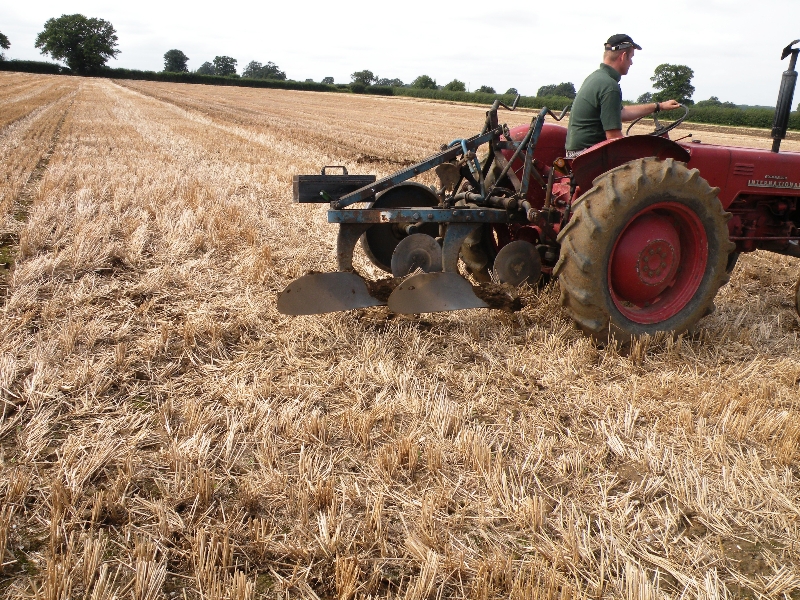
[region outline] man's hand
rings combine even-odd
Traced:
[[[670,110],[678,108],[681,106],[676,100],[672,99],[667,101],[660,103],[660,107],[662,111],[665,110]]]
[[[623,122],[628,122],[644,116],[650,115],[655,113],[658,105],[661,111],[671,110],[682,106],[676,100],[672,99],[664,102],[624,106],[621,112],[621,118]]]

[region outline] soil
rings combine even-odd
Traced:
[[[387,302],[389,297],[396,287],[402,282],[402,278],[394,278],[390,277],[374,281],[367,280],[366,282],[370,295],[375,298],[384,302]]]
[[[510,286],[491,283],[486,283],[478,286],[473,286],[474,293],[482,300],[488,304],[491,309],[503,310],[509,312],[517,312],[523,308],[523,302],[516,292],[516,288]]]
[[[361,164],[365,164],[386,163],[403,167],[413,165],[414,161],[406,159],[398,159],[368,154],[359,154],[355,160],[356,163]]]

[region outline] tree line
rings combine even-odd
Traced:
[[[116,31],[111,23],[103,19],[86,17],[80,13],[48,19],[36,39],[35,47],[55,60],[65,62],[72,72],[86,75],[98,73],[111,58],[115,58],[120,53]],[[427,75],[421,75],[408,85],[396,78],[380,78],[368,69],[352,73],[350,85],[353,91],[363,93],[368,86],[390,87],[410,87],[420,89],[441,89],[454,92],[466,92],[465,82],[455,79],[443,86],[438,86],[436,80]],[[218,55],[211,61],[203,62],[194,73],[201,75],[210,75],[228,77],[239,77],[237,70],[238,60],[226,55]],[[242,70],[241,77],[255,79],[287,80],[286,73],[270,60],[265,64],[252,60]],[[164,63],[163,71],[169,73],[189,73],[188,63],[190,59],[181,49],[170,49],[163,55]],[[574,86],[570,83],[541,87],[538,95],[574,98],[575,93]],[[494,87],[482,84],[474,92],[493,94],[497,93]],[[10,40],[0,32],[0,48],[10,49]],[[334,77],[324,77],[320,83],[334,85]],[[517,94],[517,88],[509,88],[505,94]],[[0,61],[5,58],[0,53]]]
[[[194,72],[201,75],[232,76],[238,76],[236,67],[239,62],[231,56],[217,56],[211,61],[205,62]],[[287,80],[286,74],[278,66],[271,62],[264,64],[257,61],[251,61],[244,69],[241,76],[245,78]],[[181,73],[189,73],[188,65],[189,57],[179,49],[171,49],[164,54],[164,72]]]
[[[439,85],[435,79],[425,74],[419,76],[408,84],[397,78],[380,78],[370,70],[365,69],[351,74],[351,85],[358,88],[372,86],[405,87],[409,88],[433,90],[442,90],[450,92],[468,92],[466,85],[462,80],[454,79],[445,85]],[[574,85],[570,82],[543,86],[538,89],[536,97],[556,97],[574,99],[576,93]],[[488,85],[482,85],[473,90],[476,93],[498,94],[497,90],[493,87]],[[518,95],[518,90],[514,86],[504,91],[504,95]],[[323,80],[323,84],[326,79],[333,83],[333,77],[328,77]]]

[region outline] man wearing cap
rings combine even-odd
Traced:
[[[636,105],[622,106],[622,94],[619,82],[622,75],[626,75],[630,68],[635,50],[643,49],[634,42],[630,36],[623,34],[617,34],[610,37],[605,44],[605,50],[601,67],[586,78],[574,100],[571,111],[566,142],[567,158],[574,158],[587,148],[605,140],[623,137],[622,130],[622,121],[629,121],[664,110],[676,109],[681,105],[674,100]]]

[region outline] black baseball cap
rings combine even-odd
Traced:
[[[633,41],[631,37],[625,34],[615,34],[610,37],[605,44],[605,49],[613,51],[621,50],[629,48],[634,48],[639,50],[643,49]]]

